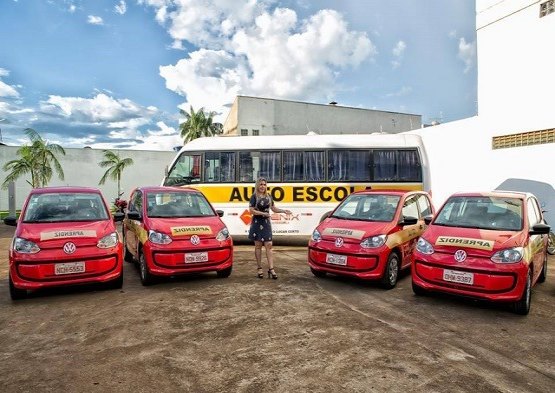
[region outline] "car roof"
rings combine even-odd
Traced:
[[[193,192],[200,193],[200,191],[194,188],[186,187],[181,187],[161,186],[141,186],[143,187],[138,187],[137,190],[141,190],[141,191],[146,193],[157,192]]]
[[[412,190],[386,189],[365,189],[367,190],[362,190],[354,192],[351,195],[361,194],[366,195],[378,194],[383,195],[387,195],[402,196],[413,193],[427,194],[424,191]]]
[[[92,187],[72,186],[55,186],[57,187],[52,187],[36,188],[31,190],[31,193],[35,194],[58,193],[96,193],[101,194],[101,191],[97,188]]]
[[[493,190],[495,191],[479,192],[458,192],[451,195],[451,197],[481,197],[479,196],[488,197],[502,197],[509,198],[524,199],[534,195],[533,194],[524,192],[513,191]]]

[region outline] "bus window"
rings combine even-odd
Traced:
[[[328,176],[329,181],[366,181],[370,180],[370,154],[368,151],[360,150],[330,150],[328,154],[328,165],[329,169]]]
[[[255,171],[252,154],[251,152],[239,152],[239,176],[241,182],[253,182],[255,178]],[[258,171],[258,167],[257,165],[256,171]]]
[[[204,181],[208,183],[215,182],[235,182],[235,152],[206,152],[205,155]]]
[[[374,181],[382,181],[393,180],[397,178],[396,172],[396,151],[392,150],[374,150],[373,154],[374,162]]]
[[[283,151],[283,171],[284,181],[300,181],[304,180],[304,163],[303,159],[304,153],[299,151]]]
[[[422,181],[422,171],[420,165],[419,157],[417,151],[413,150],[405,150],[407,151],[400,150],[398,153],[398,180],[407,181]]]
[[[374,180],[379,181],[407,181],[418,182],[422,181],[422,172],[418,152],[414,150],[374,150]]]
[[[325,169],[324,171],[325,151],[310,151],[304,153],[304,169],[305,171],[304,180],[309,181],[325,181]]]
[[[200,182],[200,172],[201,154],[189,154],[183,153],[179,158],[169,173],[164,184],[169,186],[174,185],[180,185]]]
[[[279,151],[271,152],[261,152],[256,151],[252,152],[240,152],[240,169],[239,167],[241,181],[245,182],[254,181],[260,177],[264,177],[268,181],[278,182],[281,181],[281,155]]]

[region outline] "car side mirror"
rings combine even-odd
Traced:
[[[121,212],[115,212],[113,215],[113,219],[115,222],[119,222],[123,220],[125,218],[125,214]]]
[[[13,216],[8,216],[3,219],[5,225],[13,226],[17,226],[17,218]]]
[[[322,222],[329,217],[332,213],[332,211],[327,211],[329,212],[324,213],[320,219],[320,223]]]
[[[127,218],[131,220],[143,221],[142,220],[142,216],[140,212],[136,211],[130,211],[128,212],[127,213]]]
[[[223,217],[224,213],[222,210],[216,210],[216,212],[219,217]]]
[[[530,231],[529,232],[530,235],[536,235],[549,234],[549,233],[551,229],[549,225],[539,223],[535,225],[534,225]]]
[[[430,225],[430,223],[431,223],[433,219],[433,215],[428,215],[424,217],[424,222],[426,225]]]
[[[414,225],[418,223],[418,218],[410,216],[403,216],[403,217],[399,222],[398,224],[402,226],[410,225]]]

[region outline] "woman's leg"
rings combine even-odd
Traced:
[[[264,242],[264,246],[266,250],[266,255],[268,263],[269,268],[270,270],[274,269],[273,262],[272,246],[272,242],[270,241],[266,242]]]
[[[262,268],[261,259],[261,254],[263,242],[259,241],[255,241],[255,257],[257,265],[257,268],[260,269]]]

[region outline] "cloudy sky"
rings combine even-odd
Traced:
[[[476,57],[475,2],[470,0],[73,0],[0,0],[0,126],[3,143],[17,145],[25,142],[23,130],[29,126],[46,138],[65,147],[124,148],[155,150],[169,150],[182,142],[178,135],[179,109],[203,108],[217,113],[216,120],[223,123],[236,94],[321,103],[336,101],[339,105],[420,114],[425,124],[434,121],[447,122],[476,115]]]

